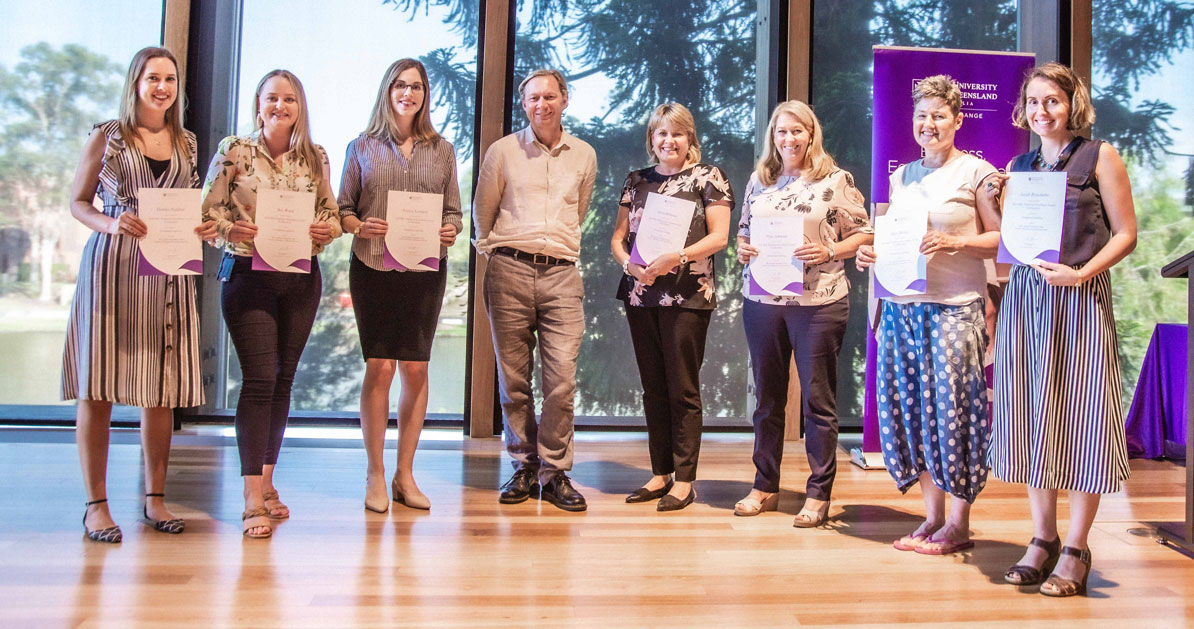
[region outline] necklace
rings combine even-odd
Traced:
[[[1059,153],[1056,158],[1051,162],[1047,162],[1044,157],[1043,151],[1038,151],[1037,157],[1035,161],[1040,166],[1042,170],[1055,171],[1062,158],[1064,151]]]

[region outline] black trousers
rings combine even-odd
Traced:
[[[643,402],[649,438],[649,448],[653,475],[674,474],[675,480],[682,482],[695,481],[700,446],[703,417],[699,377],[712,310],[700,310],[677,307],[643,307],[626,305],[625,309],[643,388]]]
[[[230,278],[222,286],[222,307],[224,318],[241,366],[242,382],[235,418],[235,424],[242,476],[261,476],[263,466],[276,464],[290,410],[291,391],[298,364],[312,327],[321,295],[322,283],[318,261],[313,256],[310,274],[251,270],[251,257],[237,256]]]
[[[818,306],[778,305],[743,300],[743,318],[756,389],[756,409],[753,416],[755,439],[753,459],[756,467],[755,489],[771,493],[778,493],[784,441],[785,411],[789,381],[789,365],[794,353],[801,386],[802,408],[805,425],[805,445],[811,471],[806,487],[807,497],[829,501],[836,472],[836,457],[838,426],[836,407],[837,363],[849,314],[848,297],[834,302]]]

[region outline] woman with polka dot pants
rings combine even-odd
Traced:
[[[928,213],[928,229],[919,250],[928,260],[924,294],[884,298],[877,328],[878,402],[881,443],[886,466],[902,493],[919,481],[926,509],[925,523],[893,544],[896,549],[934,555],[947,554],[973,547],[969,532],[969,508],[985,484],[987,475],[986,457],[990,440],[988,394],[982,362],[987,343],[983,301],[999,239],[999,216],[994,198],[985,183],[997,172],[990,164],[955,147],[953,137],[962,124],[961,95],[956,82],[939,75],[919,81],[914,90],[913,131],[925,157],[900,167],[891,176],[890,205],[878,207],[878,214]],[[873,247],[862,247],[858,253],[858,267],[865,268],[876,262]],[[951,504],[946,515],[947,494]]]

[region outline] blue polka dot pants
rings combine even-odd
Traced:
[[[885,464],[902,493],[916,483],[921,473],[927,471],[936,487],[972,503],[987,482],[987,452],[990,443],[988,393],[982,362],[987,340],[982,299],[958,306],[929,303],[896,304],[884,301],[877,335],[877,386],[880,434]]]

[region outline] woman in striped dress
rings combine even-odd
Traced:
[[[430,509],[430,501],[418,488],[413,477],[413,461],[426,411],[429,390],[428,369],[431,350],[446,285],[447,250],[463,227],[454,148],[433,129],[429,114],[430,89],[424,65],[413,58],[394,61],[384,75],[366,131],[348,145],[338,201],[343,228],[354,236],[350,273],[350,288],[366,370],[360,397],[361,422],[368,463],[365,508],[377,512],[387,512],[390,500],[386,493],[383,454],[391,383],[397,370],[403,385],[398,407],[399,436],[396,472],[391,483],[393,501],[418,509]],[[398,270],[386,267],[384,241],[387,230],[387,195],[390,189],[442,195],[442,221],[438,262],[435,270]]]
[[[1039,588],[1044,595],[1067,596],[1084,592],[1091,565],[1087,540],[1102,494],[1118,492],[1129,473],[1121,402],[1120,373],[1109,269],[1135,249],[1136,221],[1127,170],[1114,147],[1076,134],[1093,124],[1095,116],[1087,86],[1071,69],[1053,62],[1033,69],[1023,82],[1015,116],[1016,125],[1038,134],[1042,147],[1011,160],[1008,171],[1052,171],[1068,173],[1060,262],[1013,266],[996,328],[995,412],[991,458],[992,471],[1003,480],[1027,485],[1035,535],[1022,559],[1005,573],[1006,581],[1019,585],[1037,584],[1055,561],[1052,574]],[[1059,489],[1069,492],[1070,522],[1064,546],[1058,549],[1057,504]]]
[[[167,49],[149,47],[138,52],[131,62],[123,89],[118,119],[96,125],[84,147],[72,188],[71,214],[94,231],[83,252],[67,333],[63,364],[62,399],[77,399],[77,441],[88,502],[83,524],[91,540],[116,543],[123,535],[111,517],[106,500],[106,469],[111,411],[113,403],[141,407],[146,497],[143,515],[157,530],[181,534],[185,524],[167,509],[163,496],[172,431],[172,408],[196,406],[203,402],[198,350],[199,330],[194,278],[190,276],[138,275],[139,239],[147,234],[146,224],[137,217],[137,195],[140,188],[191,188],[197,185],[194,135],[182,128],[182,96],[175,59]],[[204,223],[195,229],[200,238],[214,238],[214,223]],[[103,202],[103,212],[92,205],[97,193]]]

